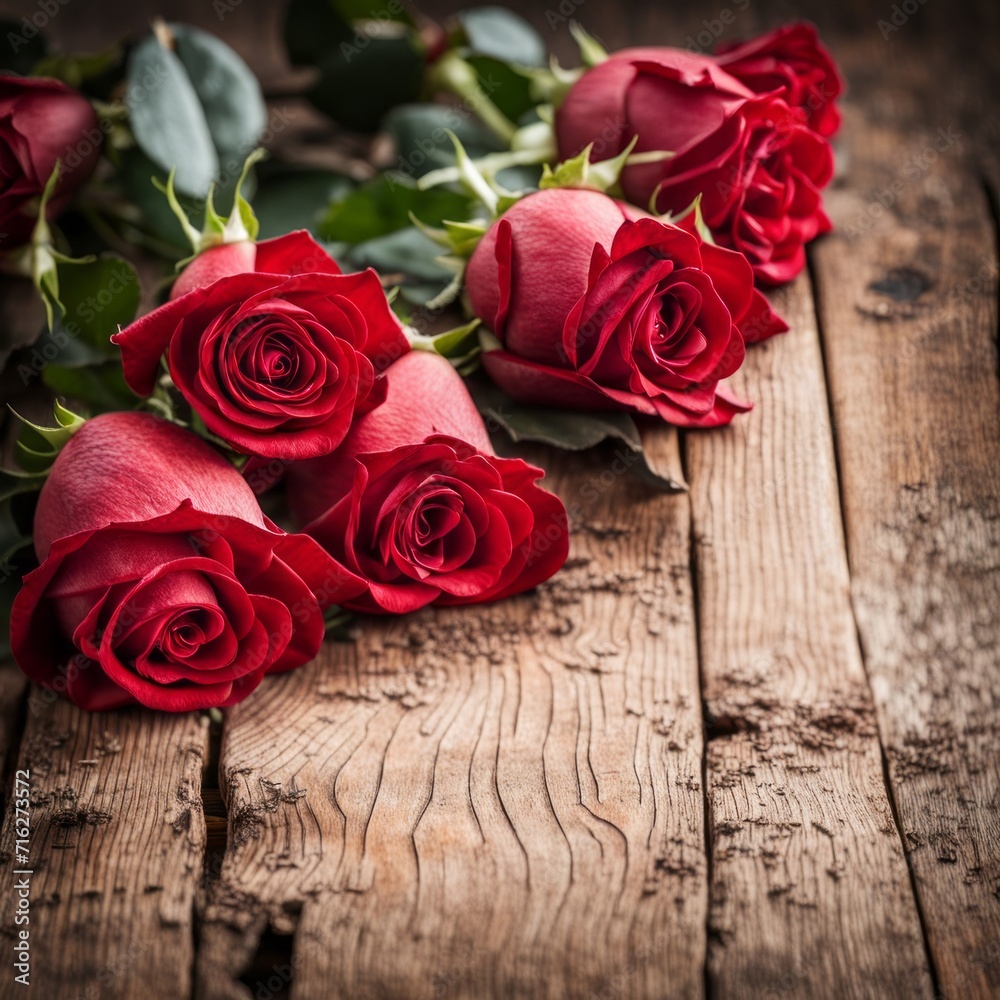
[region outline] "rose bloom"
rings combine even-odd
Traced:
[[[241,475],[205,442],[192,433],[146,414],[119,411],[89,419],[61,451],[41,492],[34,520],[34,544],[41,566],[26,576],[11,613],[11,646],[18,664],[33,681],[63,693],[86,710],[103,710],[136,703],[173,712],[229,705],[241,700],[257,687],[265,674],[296,668],[316,655],[324,635],[323,607],[359,593],[364,585],[306,537],[286,534],[266,519]]]
[[[659,417],[680,427],[708,427],[724,424],[749,407],[719,383],[742,364],[745,339],[757,340],[788,328],[754,289],[752,270],[742,255],[707,244],[680,228],[646,216],[596,191],[551,188],[525,197],[507,210],[482,239],[469,263],[465,279],[472,308],[499,340],[502,348],[484,352],[483,365],[490,377],[511,397],[527,403],[583,410],[620,409]]]
[[[625,167],[620,181],[627,200],[646,209],[652,200],[658,213],[682,213],[701,195],[701,212],[717,243],[746,254],[758,279],[772,284],[790,280],[805,266],[804,244],[832,227],[823,209],[820,192],[833,176],[833,159],[829,144],[806,125],[805,113],[774,94],[758,95],[708,57],[668,48],[624,49],[585,73],[570,90],[555,117],[560,158],[570,158],[595,141],[594,158],[603,159],[619,154],[637,134],[636,152],[667,151],[672,157]]]
[[[0,75],[0,219],[1,249],[8,249],[27,242],[37,219],[37,202],[58,160],[62,163],[59,180],[47,207],[47,217],[54,218],[65,208],[75,191],[92,173],[99,157],[102,136],[94,109],[85,97],[57,80]]]
[[[822,136],[830,137],[838,130],[841,118],[835,102],[843,90],[843,83],[831,54],[820,44],[815,27],[807,22],[798,22],[742,43],[730,43],[719,48],[716,53],[717,63],[757,94],[779,93],[790,106],[804,109],[810,129]]]
[[[290,466],[286,480],[289,507],[309,534],[369,584],[366,593],[343,603],[354,610],[378,613],[407,613],[429,604],[454,605],[492,601],[528,590],[553,575],[564,563],[568,550],[567,516],[561,500],[536,485],[543,472],[521,460],[496,457],[484,425],[463,382],[448,361],[427,351],[415,351],[396,362],[387,372],[388,394],[385,404],[359,419],[335,454]]]
[[[126,382],[143,396],[152,393],[165,351],[172,381],[210,431],[239,452],[271,458],[301,459],[330,453],[342,440],[355,416],[378,406],[386,393],[381,371],[409,349],[402,327],[391,311],[375,271],[344,275],[326,252],[303,231],[255,244],[247,242],[217,247],[199,256],[179,277],[173,300],[137,320],[111,339],[120,346]]]

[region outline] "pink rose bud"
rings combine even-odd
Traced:
[[[620,409],[659,417],[680,427],[709,427],[727,423],[750,405],[735,398],[720,382],[742,365],[745,340],[759,340],[787,328],[754,289],[752,270],[743,255],[701,242],[696,235],[662,222],[596,191],[552,188],[527,196],[508,209],[486,234],[471,259],[465,276],[472,309],[494,333],[502,346],[483,354],[484,369],[509,396],[526,403],[584,410]]]
[[[11,645],[16,660],[30,678],[92,711],[136,703],[172,712],[230,705],[245,698],[267,674],[296,667],[315,657],[324,635],[323,608],[359,594],[365,585],[306,536],[288,535],[264,517],[250,488],[234,467],[197,435],[147,414],[117,411],[89,419],[62,449],[42,490],[34,519],[34,544],[41,566],[25,577],[11,616]]]
[[[58,159],[61,165],[58,182],[47,207],[48,218],[55,218],[65,208],[75,192],[91,175],[98,161],[103,137],[94,109],[85,97],[57,80],[0,75],[0,233],[7,234],[0,243],[0,249],[9,249],[27,242],[37,219],[36,200],[42,193]]]

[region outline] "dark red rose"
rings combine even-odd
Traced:
[[[831,54],[821,45],[814,25],[800,21],[745,42],[721,46],[716,53],[716,60],[725,70],[757,94],[778,93],[790,106],[803,109],[806,113],[809,126],[821,136],[828,137],[836,133],[840,124],[840,113],[835,102],[843,90],[843,83]]]
[[[240,452],[271,458],[302,459],[330,453],[343,439],[355,416],[380,404],[386,392],[381,372],[410,348],[401,326],[391,311],[375,271],[344,275],[325,251],[303,231],[256,244],[243,243],[215,248],[198,257],[178,279],[182,293],[111,338],[120,346],[126,382],[141,395],[152,393],[164,351],[173,383],[212,432]]]
[[[565,561],[568,550],[568,520],[561,500],[534,484],[544,473],[520,459],[497,458],[464,383],[448,361],[426,351],[416,351],[400,359],[387,371],[388,397],[382,406],[359,419],[339,449],[332,455],[291,466],[286,480],[289,505],[309,534],[368,583],[367,593],[344,602],[348,608],[373,613],[406,613],[429,604],[454,605],[492,601],[530,589],[553,575]]]
[[[55,191],[48,204],[47,216],[54,219],[66,206],[75,191],[92,173],[99,157],[102,135],[94,109],[86,98],[58,80],[0,75],[0,249],[13,248],[28,241],[37,218],[37,202],[58,160],[62,166]]]
[[[829,144],[806,125],[804,112],[773,94],[760,96],[720,67],[712,58],[669,48],[625,49],[586,72],[570,90],[555,117],[560,158],[572,157],[594,141],[594,159],[604,159],[620,153],[637,134],[636,152],[665,151],[673,154],[670,158],[626,167],[620,180],[627,199],[645,209],[654,201],[656,212],[680,214],[701,195],[701,212],[717,243],[747,255],[759,280],[774,284],[790,280],[805,266],[804,244],[830,228],[819,193],[832,177],[833,161]]]
[[[103,710],[137,702],[153,708],[181,711],[234,704],[255,689],[265,674],[294,668],[314,658],[324,635],[323,607],[359,593],[364,585],[305,536],[287,535],[264,517],[253,494],[237,471],[197,435],[146,414],[118,411],[89,420],[63,448],[40,495],[34,523],[34,544],[41,566],[27,576],[13,606],[10,643],[17,662],[33,681],[64,694],[84,709]]]
[[[660,417],[680,427],[707,427],[726,423],[750,406],[734,397],[719,381],[738,369],[744,357],[743,324],[755,340],[787,328],[754,290],[752,270],[742,255],[705,243],[679,227],[651,218],[596,191],[552,189],[529,195],[508,209],[486,234],[469,261],[466,282],[472,309],[495,334],[503,348],[483,353],[483,364],[490,377],[512,397],[523,402],[575,409],[621,409]]]

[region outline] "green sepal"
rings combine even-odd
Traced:
[[[458,367],[479,356],[480,350],[477,330],[481,321],[477,318],[463,325],[431,336],[421,335],[410,329],[406,331],[412,349],[433,352],[449,360]]]
[[[694,217],[694,228],[702,241],[711,245],[715,245],[715,241],[710,229],[704,220],[701,208],[703,194],[699,193],[690,205],[678,213],[667,213],[659,217],[664,221],[675,224],[693,213]]]
[[[609,55],[602,45],[592,36],[576,21],[571,21],[569,27],[570,32],[579,49],[582,62],[586,67],[591,68],[607,60]]]
[[[51,466],[61,449],[86,421],[86,418],[74,413],[56,400],[53,412],[56,426],[47,427],[36,424],[19,414],[11,408],[11,412],[24,425],[15,444],[15,459],[25,472],[38,474],[46,472]]]
[[[178,270],[188,263],[191,259],[206,250],[224,244],[255,240],[260,230],[259,223],[248,200],[243,195],[242,188],[252,167],[267,156],[266,150],[258,147],[246,157],[235,187],[232,207],[227,218],[220,215],[214,205],[214,183],[209,186],[204,205],[204,217],[201,232],[195,227],[177,197],[174,184],[175,169],[171,169],[165,184],[156,177],[151,179],[154,186],[164,194],[173,213],[180,224],[192,248],[192,255],[177,263]]]
[[[576,156],[559,164],[554,169],[545,164],[539,184],[539,189],[558,188],[573,188],[594,190],[602,192],[617,191],[622,170],[629,164],[636,162],[636,156],[646,155],[632,153],[639,137],[635,135],[623,151],[614,157],[604,160],[595,162],[591,160],[594,144],[590,144]],[[659,158],[665,158],[670,154],[663,154],[657,151],[655,155]]]

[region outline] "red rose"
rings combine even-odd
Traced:
[[[560,158],[572,157],[595,141],[595,159],[616,156],[638,134],[637,151],[666,151],[675,155],[667,159],[625,167],[620,181],[627,199],[645,209],[653,198],[657,212],[683,213],[700,194],[702,215],[717,243],[746,254],[758,278],[769,283],[787,282],[805,266],[804,244],[831,227],[823,210],[820,191],[832,178],[833,160],[828,143],[805,124],[805,115],[774,94],[759,96],[709,58],[666,47],[622,50],[589,71],[571,88],[555,117]]]
[[[521,460],[496,457],[482,421],[460,377],[446,359],[418,350],[397,361],[387,372],[389,387],[386,403],[357,421],[342,446],[331,456],[292,465],[287,476],[289,505],[311,535],[369,584],[366,594],[345,602],[346,607],[373,613],[406,613],[429,604],[452,605],[492,601],[525,591],[548,579],[565,561],[569,547],[566,512],[560,500],[534,484],[544,473]]]
[[[238,451],[270,458],[303,459],[329,453],[342,441],[356,413],[365,413],[383,400],[386,388],[380,372],[409,349],[402,327],[391,311],[375,271],[344,275],[325,251],[303,231],[253,245],[246,243],[218,247],[197,258],[178,279],[183,294],[138,320],[112,338],[120,346],[126,382],[144,396],[152,392],[164,351],[174,384],[211,431]]]
[[[58,160],[62,166],[55,191],[48,204],[47,217],[54,218],[66,206],[76,189],[90,176],[98,160],[102,137],[94,109],[86,98],[57,80],[0,75],[0,246],[6,249],[26,243],[37,220],[36,199],[40,196]]]
[[[754,290],[751,268],[741,255],[701,242],[696,236],[631,209],[602,194],[587,190],[551,189],[529,195],[510,207],[486,234],[469,261],[466,282],[472,309],[497,336],[504,348],[483,353],[483,364],[490,377],[513,398],[530,403],[580,409],[621,409],[658,416],[679,426],[707,427],[723,424],[750,407],[734,397],[718,382],[738,369],[744,357],[743,323],[755,340],[787,328]]]
[[[742,43],[732,43],[719,47],[715,59],[727,72],[738,79],[757,94],[779,93],[790,106],[801,108],[806,112],[810,128],[823,137],[832,136],[840,126],[840,114],[834,101],[843,92],[843,84],[832,56],[820,43],[814,25],[801,21]]]
[[[90,419],[63,448],[41,493],[34,521],[34,544],[41,566],[26,576],[11,613],[11,644],[15,657],[27,676],[92,711],[139,702],[153,708],[181,711],[232,704],[249,695],[266,673],[291,669],[313,658],[325,634],[321,607],[357,594],[364,586],[305,536],[288,535],[264,518],[251,490],[236,470],[198,436],[146,414],[117,412]]]

